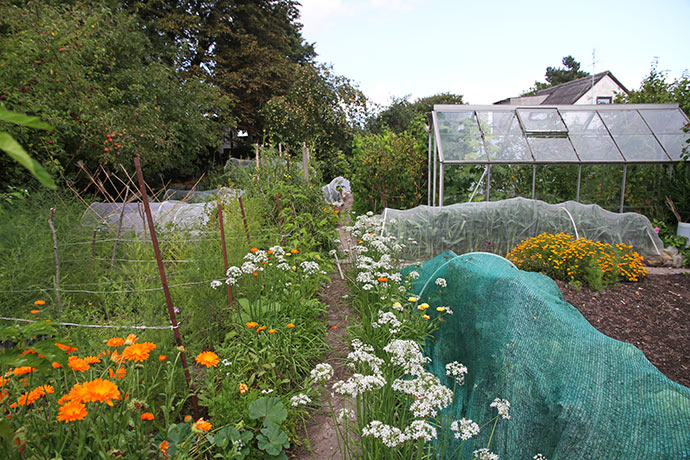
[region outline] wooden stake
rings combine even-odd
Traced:
[[[226,277],[227,279],[227,272],[229,267],[227,255],[226,244],[224,229],[224,223],[221,202],[220,204],[220,200],[217,205],[218,213],[218,218],[220,230],[222,250],[223,254]],[[228,300],[230,309],[232,312],[232,301],[233,303],[231,288],[230,284],[226,283],[227,289]]]
[[[49,224],[53,238],[54,250],[56,268],[55,283],[54,281],[55,288],[58,311],[62,310],[61,298],[60,289],[60,270],[59,255],[57,237],[56,231],[54,225],[54,215],[56,208],[52,207],[50,210]]]
[[[149,204],[146,190],[146,186],[140,164],[139,154],[134,160],[141,195],[149,228],[163,289],[165,296],[169,315],[178,348],[184,349],[173,304],[168,285],[163,262],[155,229],[152,215]],[[180,355],[185,377],[190,393],[192,392],[191,378],[185,354],[183,350]],[[195,419],[199,417],[197,398],[193,393],[191,396]]]
[[[309,151],[306,145],[306,142],[303,142],[302,151],[302,160],[304,173],[305,181],[309,182],[309,174],[308,170],[309,158]]]
[[[250,236],[246,217],[245,213],[241,196],[238,196],[238,199],[242,216],[245,230],[247,238],[247,240],[250,246],[251,246]]]

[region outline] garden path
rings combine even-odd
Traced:
[[[346,299],[349,292],[346,282],[337,271],[330,275],[330,282],[321,293],[321,299],[327,306],[327,312],[325,318],[328,334],[327,341],[331,348],[329,353],[323,361],[333,366],[334,375],[326,390],[322,391],[320,398],[321,407],[311,415],[307,422],[306,428],[311,451],[305,445],[296,450],[294,458],[301,460],[342,460],[342,456],[339,448],[336,427],[332,413],[336,414],[344,407],[350,407],[341,395],[335,393],[331,396],[332,410],[328,407],[326,391],[330,391],[330,384],[334,381],[347,379],[352,373],[346,365],[345,360],[349,351],[349,342],[347,338],[347,328],[355,316]],[[340,239],[340,250],[351,247],[350,234],[344,230],[345,226],[350,225],[350,219],[352,203],[352,196],[348,195],[345,199],[345,205],[340,209],[341,217],[341,222],[337,227]],[[300,432],[306,443],[307,436]]]

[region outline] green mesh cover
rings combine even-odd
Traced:
[[[564,300],[556,284],[546,276],[519,270],[504,258],[488,253],[471,253],[458,256],[450,250],[422,264],[406,268],[404,272],[415,270],[421,274],[412,289],[433,306],[448,305],[453,311],[428,341],[426,350],[432,361],[432,370],[451,389],[454,385],[445,375],[445,364],[457,360],[469,368],[464,385],[456,389],[455,404],[442,415],[448,428],[451,421],[466,417],[480,424],[496,416],[496,409],[488,407],[495,398],[507,399],[511,404],[511,420],[499,420],[491,447],[503,459],[531,459],[538,452],[550,459],[690,459],[690,389],[666,378],[633,346],[610,338],[594,329],[576,309]],[[492,426],[486,426],[477,439],[470,439],[463,448],[463,458],[472,458],[472,451],[486,446]],[[458,447],[459,441],[447,430],[446,441]],[[454,447],[446,448],[446,458],[458,458]],[[434,282],[439,276],[447,280],[447,288],[441,288]]]

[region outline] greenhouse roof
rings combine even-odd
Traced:
[[[477,164],[620,163],[669,163],[681,161],[683,148],[690,136],[681,130],[690,121],[677,104],[605,104],[597,105],[513,106],[503,105],[435,105],[432,113],[434,150],[442,164]]]

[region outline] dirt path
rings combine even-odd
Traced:
[[[327,341],[332,349],[323,361],[333,365],[334,375],[328,387],[328,392],[333,381],[348,379],[351,374],[350,369],[345,366],[345,359],[349,351],[349,342],[347,338],[347,328],[356,317],[347,302],[346,297],[349,292],[345,281],[337,271],[330,275],[330,282],[321,293],[321,300],[328,306],[325,321],[329,328],[329,335]],[[332,413],[327,403],[327,394],[323,392],[320,399],[321,407],[313,413],[307,423],[307,434],[311,448],[311,452],[305,447],[298,448],[293,458],[300,460],[342,460]],[[343,217],[338,227],[341,244],[340,250],[351,247],[349,234],[343,230],[343,226],[350,225],[350,212],[352,204],[352,197],[348,196],[345,200],[345,205],[340,209]],[[330,398],[333,405],[333,413],[337,414],[346,404],[342,395],[335,394]],[[306,438],[302,432],[302,437]]]

